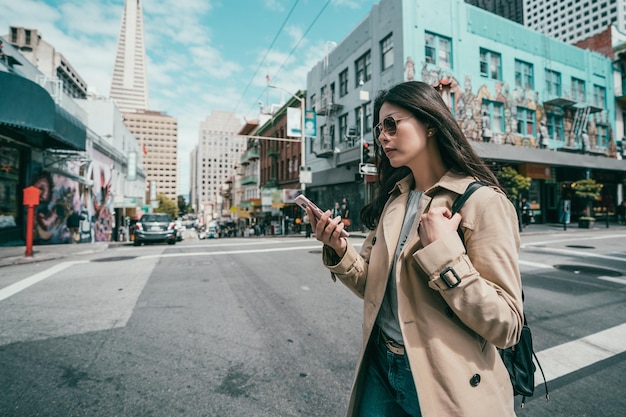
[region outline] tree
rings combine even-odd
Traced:
[[[496,173],[496,176],[501,185],[505,190],[510,200],[515,203],[518,202],[522,194],[530,188],[531,178],[522,176],[513,168],[509,166],[506,166]]]
[[[153,211],[159,213],[164,213],[169,214],[172,219],[176,219],[178,216],[178,208],[175,202],[171,200],[163,193],[157,194],[157,199],[159,206]]]
[[[531,178],[522,176],[513,168],[509,166],[505,166],[500,171],[496,172],[496,177],[506,192],[509,199],[514,205],[516,209],[518,217],[518,225],[520,232],[522,231],[521,212],[520,201],[521,195],[529,189],[531,184]]]
[[[177,204],[179,212],[179,215],[182,216],[191,212],[191,208],[189,203],[188,205],[183,195],[179,195],[177,199]]]
[[[571,186],[574,190],[575,196],[582,199],[585,203],[585,217],[591,217],[591,211],[593,202],[597,199],[600,194],[604,184],[598,184],[595,180],[591,179],[585,179],[574,182]]]

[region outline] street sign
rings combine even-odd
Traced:
[[[377,170],[376,165],[372,164],[363,163],[359,165],[359,171],[361,174],[370,175],[375,175],[377,174]]]

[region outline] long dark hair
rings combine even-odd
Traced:
[[[373,126],[379,124],[379,112],[383,103],[389,103],[407,110],[420,122],[435,129],[435,139],[443,162],[446,168],[454,172],[471,176],[491,186],[501,188],[495,176],[475,152],[449,109],[435,88],[425,83],[416,81],[411,81],[398,84],[388,90],[381,90],[374,101]],[[403,178],[411,173],[410,169],[406,167],[394,168],[376,140],[374,140],[374,150],[377,162],[377,196],[361,210],[360,217],[362,223],[370,229],[374,229],[377,225],[383,209],[396,182]]]

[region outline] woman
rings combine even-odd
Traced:
[[[318,220],[308,211],[318,240],[324,243],[323,260],[331,273],[364,300],[363,342],[348,411],[348,416],[411,416],[514,417],[513,394],[509,377],[496,348],[512,346],[518,341],[523,322],[520,275],[518,265],[519,238],[516,213],[494,176],[475,153],[435,88],[420,82],[406,82],[378,94],[374,111],[374,134],[378,173],[378,195],[361,211],[361,221],[371,230],[359,254],[346,238],[339,237],[343,224],[328,211]],[[457,214],[451,216],[450,208],[454,200],[476,179],[490,186],[478,189]],[[457,232],[459,226],[465,234],[463,242]]]

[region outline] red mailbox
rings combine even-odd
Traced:
[[[26,249],[25,256],[33,256],[33,252],[32,248],[33,242],[34,218],[34,207],[39,205],[40,197],[41,190],[35,186],[31,186],[23,189],[23,203],[27,208],[27,216],[26,239]]]
[[[24,197],[23,198],[23,205],[28,206],[35,206],[39,205],[40,200],[40,196],[41,190],[34,186],[30,186],[23,190]]]

